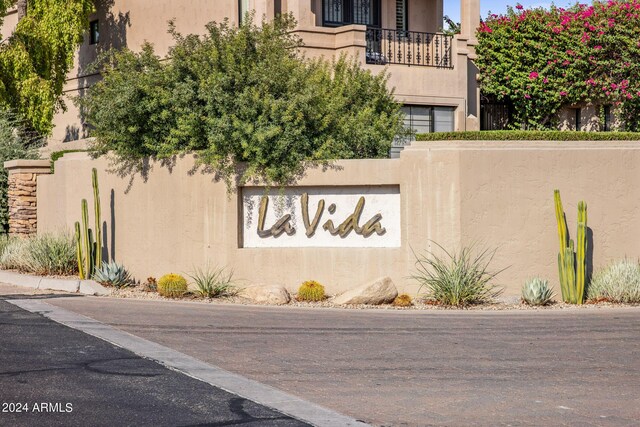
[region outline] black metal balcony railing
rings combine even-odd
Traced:
[[[366,61],[370,64],[399,64],[413,66],[425,66],[443,68],[453,68],[452,57],[452,50],[453,36],[436,33],[429,33],[388,29],[368,28],[366,32]]]

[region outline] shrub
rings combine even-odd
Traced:
[[[505,15],[489,15],[481,25],[477,33],[478,44],[476,49],[481,89],[484,94],[512,104],[512,127],[538,129],[553,126],[558,122],[557,113],[560,108],[586,102],[602,105],[615,105],[628,130],[638,130],[640,123],[640,74],[637,65],[640,52],[637,37],[640,16],[637,12],[637,0],[614,1],[596,0],[591,4],[577,4],[568,8],[552,6],[548,9],[540,8],[508,8]]]
[[[0,234],[0,259],[2,258],[2,254],[3,254],[7,246],[11,243],[14,238],[8,236],[10,235],[7,234]]]
[[[33,237],[26,240],[26,258],[24,261],[26,271],[40,275],[71,275],[77,273],[77,261],[75,244],[71,235],[67,233],[61,233],[57,234],[44,234]]]
[[[4,269],[14,269],[22,272],[40,275],[72,275],[77,272],[76,251],[72,238],[67,232],[58,234],[43,234],[28,238],[4,238],[2,245],[3,247],[0,257],[0,266]]]
[[[156,278],[152,277],[148,277],[146,281],[143,285],[143,291],[148,292],[157,292],[157,282]]]
[[[537,278],[533,278],[525,283],[522,289],[521,295],[523,302],[533,306],[543,306],[551,302],[554,294],[547,280]]]
[[[392,305],[396,307],[408,307],[413,305],[413,302],[411,296],[407,294],[401,294],[396,297],[393,302]]]
[[[268,184],[286,184],[299,176],[310,163],[326,163],[333,159],[387,158],[394,137],[406,135],[401,110],[387,86],[387,73],[375,75],[359,66],[356,60],[342,57],[334,62],[306,59],[300,54],[301,40],[293,31],[295,23],[291,16],[285,15],[257,26],[248,18],[238,27],[227,22],[208,24],[204,35],[180,35],[171,25],[170,30],[175,42],[168,55],[172,59],[165,61],[146,43],[137,54],[127,49],[108,52],[98,63],[103,79],[91,87],[86,95],[77,100],[92,127],[90,148],[94,156],[111,153],[121,172],[143,172],[148,157],[169,162],[177,155],[194,153],[199,164],[211,168],[228,183],[259,179]]]
[[[499,272],[488,272],[489,265],[495,254],[495,250],[491,252],[487,249],[476,252],[473,247],[466,247],[457,252],[450,253],[441,246],[436,244],[443,252],[442,257],[431,252],[421,255],[416,253],[416,273],[411,277],[420,284],[420,289],[426,288],[426,297],[440,304],[460,307],[470,305],[490,302],[503,291],[490,283]]]
[[[514,131],[476,131],[454,132],[439,132],[416,135],[416,139],[420,141],[428,141],[467,140],[473,141],[482,140],[494,140],[498,141],[507,140],[536,141],[614,141],[627,140],[640,141],[640,132],[587,132],[565,131]]]
[[[125,267],[114,262],[104,262],[93,274],[93,280],[94,280],[105,286],[110,286],[120,288],[130,286],[132,283],[130,274]]]
[[[321,301],[326,298],[324,286],[319,283],[315,281],[304,281],[299,288],[297,295],[297,299],[300,301]]]
[[[234,295],[236,293],[236,289],[233,283],[233,271],[231,270],[227,272],[224,268],[213,268],[208,266],[203,269],[196,269],[194,273],[190,277],[196,285],[198,289],[197,292],[201,297],[212,298]]]
[[[595,274],[588,288],[588,298],[592,300],[606,300],[615,302],[630,303],[640,303],[640,262],[626,259],[613,263],[609,266],[599,271]]]
[[[187,281],[183,276],[175,274],[168,274],[161,277],[158,281],[157,285],[158,293],[163,296],[168,297],[174,298],[183,296],[187,291]]]
[[[4,247],[0,259],[0,268],[7,270],[12,270],[27,271],[26,263],[27,255],[28,257],[27,246],[28,242],[26,238],[7,237],[4,241]]]

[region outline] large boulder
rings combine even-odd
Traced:
[[[333,303],[341,305],[349,304],[354,305],[359,304],[378,305],[386,303],[391,303],[398,295],[398,291],[390,277],[383,277],[371,282],[348,291],[334,298]]]
[[[284,286],[278,285],[256,284],[257,285],[252,285],[241,290],[240,295],[257,303],[278,305],[287,304],[290,302],[291,298],[289,293]]]

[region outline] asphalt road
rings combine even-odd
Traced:
[[[254,426],[296,426],[307,425],[274,411],[164,367],[99,339],[69,328],[0,300],[0,426],[115,426],[119,425],[154,426],[229,426],[233,425]]]
[[[640,426],[640,308],[622,309],[585,309],[531,312],[424,312],[360,311],[230,306],[204,304],[81,297],[51,299],[49,303],[90,317],[218,366],[280,389],[347,415],[378,425],[433,425],[456,426],[482,425],[589,426]]]

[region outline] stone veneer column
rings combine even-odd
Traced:
[[[47,174],[51,174],[51,165],[49,160],[12,160],[4,163],[4,168],[8,170],[8,195],[9,217],[9,234],[13,236],[28,236],[36,234],[37,230],[37,179],[38,175]]]

